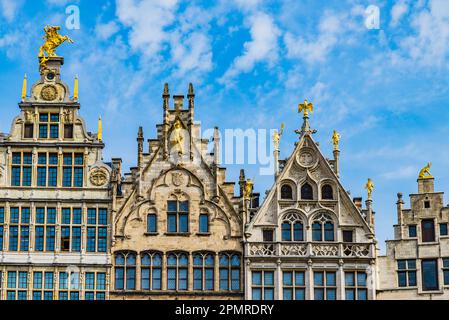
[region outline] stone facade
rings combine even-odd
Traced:
[[[137,166],[121,178],[121,159],[113,159],[113,165],[117,178],[113,182],[113,210],[114,214],[113,233],[114,276],[112,280],[111,299],[243,299],[243,227],[242,198],[234,195],[234,183],[227,182],[225,178],[226,170],[219,165],[219,137],[217,128],[214,133],[214,153],[208,153],[208,139],[201,138],[201,126],[194,122],[194,96],[193,85],[189,86],[188,107],[184,108],[184,96],[178,95],[173,96],[174,106],[170,107],[169,89],[166,83],[163,94],[163,122],[157,125],[157,138],[149,140],[145,152],[143,130],[139,129],[137,140]]]
[[[31,87],[31,96],[26,96],[26,79],[22,100],[19,104],[20,113],[13,121],[9,135],[0,133],[0,299],[20,300],[29,299],[100,299],[108,299],[110,263],[110,242],[111,200],[109,186],[111,167],[102,161],[103,143],[96,134],[88,133],[84,120],[77,114],[80,107],[76,96],[70,97],[69,87],[61,80],[61,68],[64,58],[56,57],[49,60],[45,69],[41,69],[41,78]]]
[[[402,194],[398,192],[397,210],[398,222],[394,227],[394,240],[387,241],[386,256],[378,256],[378,299],[404,299],[408,300],[421,299],[449,299],[449,236],[448,232],[449,214],[449,207],[443,204],[443,192],[434,192],[434,179],[430,177],[418,178],[418,194],[410,194],[410,209],[405,209]]]
[[[366,201],[367,209],[361,210],[361,200],[353,202],[339,181],[339,148],[334,149],[334,160],[329,160],[324,158],[312,136],[315,131],[310,129],[306,114],[302,128],[299,132],[300,138],[292,155],[280,165],[281,169],[276,175],[275,183],[262,205],[247,227],[245,246],[245,266],[246,270],[245,291],[245,299],[295,299],[299,300],[344,299],[375,299],[375,261],[376,255],[374,233],[374,219],[371,200]],[[277,160],[279,152],[278,148],[274,153]]]

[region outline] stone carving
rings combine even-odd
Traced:
[[[93,169],[90,175],[90,181],[93,185],[97,186],[101,186],[105,185],[108,181],[108,173],[106,169],[102,168],[97,168]]]
[[[314,256],[318,256],[333,257],[338,256],[338,244],[328,244],[324,245],[320,244],[313,244],[312,247],[312,253]]]
[[[185,181],[183,173],[179,172],[175,172],[173,173],[172,174],[172,181],[174,185],[178,187],[179,186],[183,184],[184,184]]]
[[[281,254],[285,256],[306,256],[307,254],[307,245],[305,244],[290,244],[284,243],[286,244],[281,244]]]
[[[314,159],[313,155],[309,152],[307,151],[303,151],[305,152],[300,153],[298,157],[298,161],[300,165],[307,167],[312,165],[314,160]]]
[[[257,256],[275,256],[276,254],[275,245],[272,243],[251,243],[249,249],[250,255]]]
[[[41,91],[41,98],[46,101],[52,101],[56,99],[57,95],[57,90],[55,86],[51,85],[45,85]]]
[[[74,117],[73,112],[74,111],[70,110],[67,109],[63,111],[63,115],[62,113],[64,123],[73,123],[73,119]]]
[[[3,165],[0,165],[0,181],[3,177],[4,173],[4,169]]]
[[[345,256],[352,257],[368,257],[370,253],[370,249],[369,244],[358,244],[356,245],[350,244],[343,246],[343,253]]]
[[[33,120],[33,114],[34,114],[32,110],[28,110],[24,112],[25,117],[25,121],[28,122],[32,122]]]

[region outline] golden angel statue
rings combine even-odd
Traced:
[[[183,129],[180,120],[176,120],[175,124],[174,125],[174,129],[171,135],[171,139],[172,147],[176,148],[177,153],[180,154],[184,154],[184,142]]]
[[[432,164],[429,162],[424,168],[420,170],[418,179],[428,179],[433,178],[433,177],[429,170]]]
[[[374,185],[371,179],[372,178],[368,178],[368,180],[365,186],[366,191],[367,189],[368,195],[368,200],[371,200],[372,198],[372,193],[374,189]]]
[[[285,127],[284,124],[285,123],[281,123],[281,127],[279,131],[274,131],[273,136],[273,141],[275,150],[279,150],[280,139],[283,133]]]
[[[52,26],[46,25],[44,28],[45,36],[44,34],[43,39],[45,39],[45,43],[39,48],[39,52],[38,57],[41,61],[41,65],[45,65],[46,61],[51,57],[57,57],[55,50],[56,48],[66,41],[71,42],[69,43],[74,43],[74,41],[66,35],[67,36],[62,36],[57,32],[62,28],[59,26]]]
[[[298,111],[300,114],[303,110],[304,112],[304,117],[308,117],[308,113],[311,112],[312,114],[313,110],[313,104],[308,102],[309,101],[305,100],[304,103],[299,104],[298,107]]]
[[[254,183],[252,182],[250,178],[248,178],[245,184],[244,200],[245,199],[250,199],[252,194],[253,188]]]
[[[332,141],[334,146],[334,150],[338,150],[339,148],[340,135],[335,129],[333,132]]]

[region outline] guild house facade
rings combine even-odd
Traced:
[[[299,111],[304,113],[302,126],[293,153],[285,160],[279,160],[282,131],[274,134],[275,182],[259,208],[259,194],[254,192],[253,183],[241,169],[237,186],[226,179],[226,169],[220,165],[220,135],[217,127],[211,132],[213,151],[208,151],[209,139],[202,138],[200,125],[195,122],[195,92],[191,83],[186,96],[170,94],[168,84],[163,87],[161,123],[156,125],[156,137],[145,141],[143,128],[137,130],[137,164],[125,173],[121,158],[103,162],[102,122],[99,118],[97,133],[89,132],[79,113],[78,78],[71,88],[62,80],[63,57],[56,56],[55,49],[64,42],[73,42],[69,37],[59,35],[59,27],[45,26],[45,43],[39,49],[39,78],[29,89],[26,75],[23,81],[19,113],[13,120],[9,133],[0,133],[0,300],[210,299],[303,300],[440,299],[449,299],[449,208],[443,204],[443,192],[434,192],[434,179],[429,172],[430,164],[421,170],[418,180],[418,193],[410,195],[411,209],[405,209],[402,195],[398,194],[397,208],[398,224],[394,226],[395,239],[387,242],[387,255],[377,257],[372,196],[374,185],[370,178],[366,184],[367,198],[362,209],[362,198],[351,198],[340,182],[339,157],[339,134],[333,131],[333,159],[324,158],[308,121],[314,105],[306,101],[299,105]]]

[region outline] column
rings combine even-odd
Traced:
[[[188,266],[188,291],[193,291],[193,255],[189,253],[188,258],[189,263]],[[178,273],[178,277],[179,279],[179,275]]]
[[[214,291],[221,291],[220,288],[220,283],[219,279],[220,273],[220,264],[219,266],[220,261],[219,257],[219,253],[216,253],[214,259],[215,263],[214,264]]]
[[[162,255],[162,262],[161,279],[162,283],[161,284],[162,291],[166,291],[167,289],[167,283],[168,279],[167,278],[167,257],[165,252],[163,252]]]
[[[277,266],[275,278],[275,283],[276,285],[274,297],[275,300],[281,300],[283,299],[282,284],[282,276],[281,263],[281,259],[278,259],[276,263],[277,263]]]
[[[337,275],[337,279],[336,279],[338,287],[337,288],[337,300],[345,300],[345,277],[343,268],[344,264],[344,262],[341,258],[339,261],[339,265]]]
[[[136,282],[135,286],[136,290],[141,290],[141,258],[140,253],[137,253],[136,256]]]
[[[306,292],[306,299],[311,300],[315,299],[314,298],[314,292],[313,288],[314,284],[313,277],[313,263],[311,259],[309,259],[308,262],[306,281],[306,291],[308,287],[308,292]],[[308,297],[307,295],[308,293]]]

